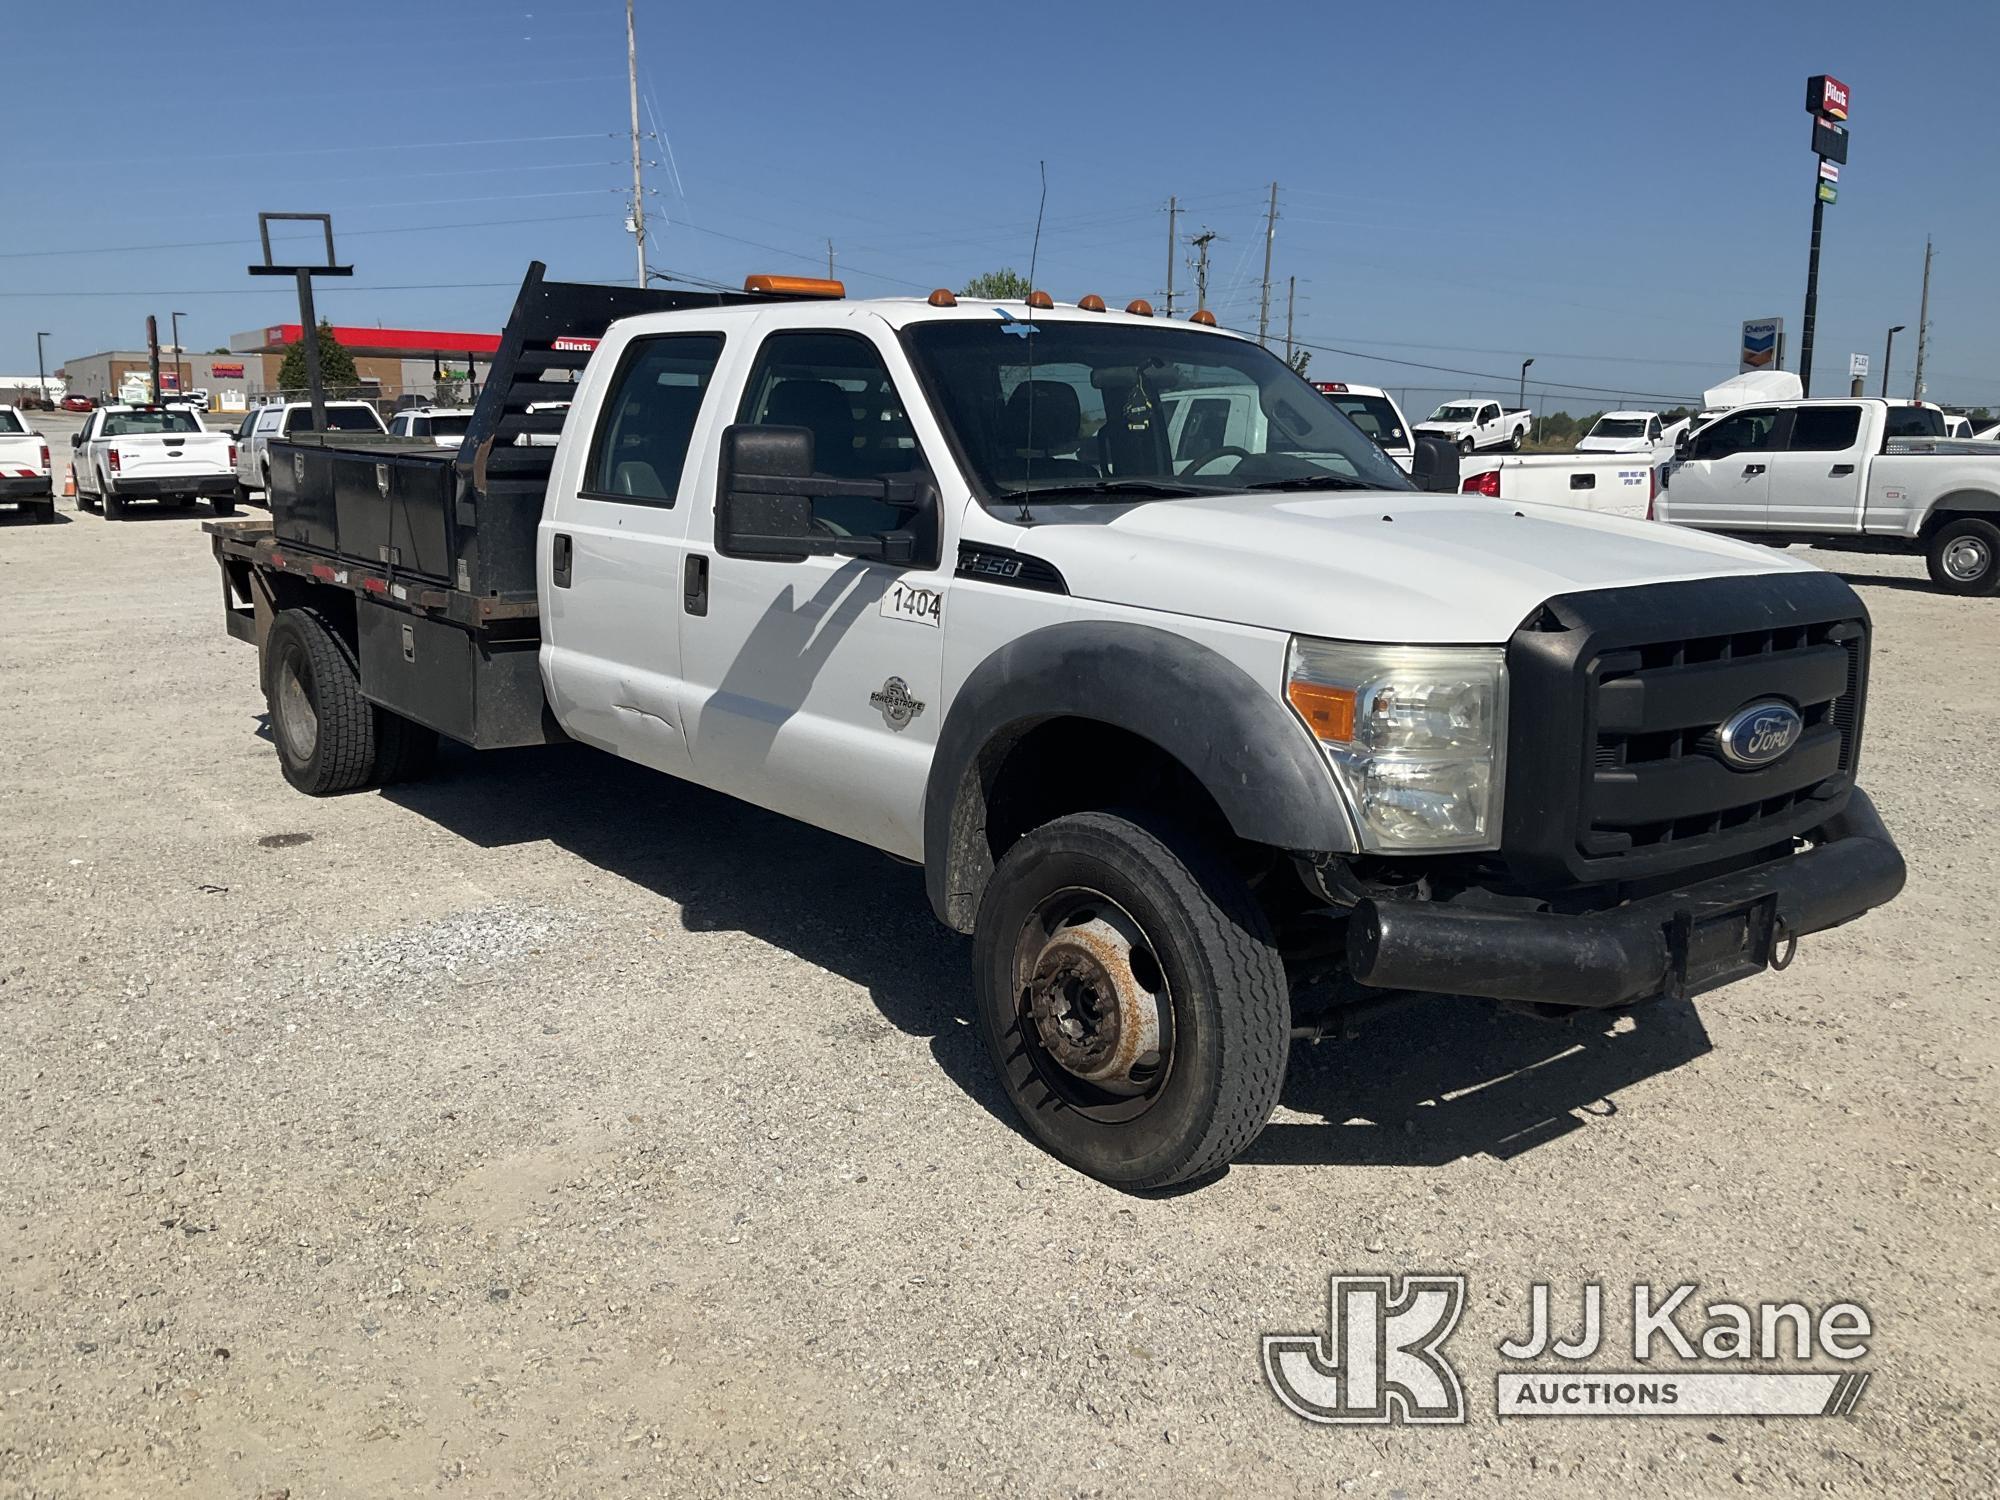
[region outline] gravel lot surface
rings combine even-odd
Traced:
[[[1953,1494],[2000,1493],[1994,1260],[2000,1225],[2000,1144],[1994,1126],[2000,604],[1930,594],[1915,561],[1818,557],[1856,580],[1880,625],[1864,777],[1912,864],[1898,905],[1804,945],[1791,971],[1611,1024],[1554,1026],[1440,1002],[1296,1056],[1281,1115],[1242,1165],[1177,1196],[1125,1197],[1060,1168],[1013,1129],[970,1022],[968,945],[934,925],[913,868],[577,747],[450,758],[433,783],[316,802],[288,789],[264,733],[251,650],[226,638],[197,512],[106,522],[65,503],[59,526],[0,525],[0,1496],[642,1496],[725,1493],[1100,1495]],[[1866,1399],[1849,1419],[1495,1421],[1496,1343],[1523,1330],[1533,1280],[1553,1279],[1565,1324],[1590,1278],[1614,1309],[1602,1369],[1629,1368],[1629,1285],[1701,1282],[1699,1299],[1861,1301],[1875,1317]],[[1260,1376],[1259,1334],[1323,1328],[1330,1271],[1465,1271],[1472,1291],[1452,1344],[1473,1412],[1463,1428],[1315,1428],[1283,1411]]]

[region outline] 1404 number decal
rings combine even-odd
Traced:
[[[943,600],[941,592],[930,588],[912,587],[899,582],[892,584],[881,600],[879,612],[883,617],[911,621],[935,628],[940,626]]]

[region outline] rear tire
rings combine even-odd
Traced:
[[[250,505],[252,491],[239,481],[235,487],[233,498],[233,504],[238,507]]]
[[[434,769],[439,745],[438,732],[379,706],[375,708],[376,752],[373,781],[384,786],[428,779]]]
[[[266,647],[265,680],[272,735],[287,782],[311,796],[331,795],[364,786],[374,774],[377,756],[377,709],[360,694],[358,667],[353,651],[316,609],[298,608],[281,611],[271,628]]]
[[[54,523],[57,519],[57,506],[53,498],[52,498],[38,506],[38,522],[43,524]]]
[[[118,520],[124,517],[126,510],[126,502],[111,491],[107,482],[98,491],[98,497],[102,513],[106,520]]]
[[[1183,831],[1144,813],[1089,812],[1060,818],[1027,834],[1008,850],[985,889],[975,929],[975,981],[981,1026],[1000,1077],[1029,1134],[1068,1165],[1124,1190],[1158,1188],[1224,1167],[1262,1131],[1278,1099],[1287,1061],[1291,1017],[1285,972],[1267,920],[1244,882],[1215,854]]]
[[[1524,430],[1517,429],[1513,434],[1509,442],[1510,451],[1517,452],[1521,451],[1524,443]]]
[[[210,496],[209,501],[213,513],[218,516],[225,516],[232,515],[238,510],[234,498],[223,496]]]
[[[1927,567],[1932,583],[1946,593],[1963,596],[1988,596],[2000,591],[2000,527],[1978,517],[1961,517],[1940,527],[1930,539],[1927,550]]]

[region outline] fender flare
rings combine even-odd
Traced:
[[[1162,629],[1127,622],[1079,621],[1051,625],[1014,640],[982,661],[955,694],[939,736],[927,782],[924,815],[926,889],[935,914],[955,931],[970,932],[993,863],[986,839],[988,793],[1007,750],[1034,727],[1054,719],[1075,718],[1107,724],[1142,737],[1183,764],[1213,799],[1237,836],[1286,850],[1354,852],[1357,842],[1348,810],[1321,752],[1277,693],[1214,650]]]
[[[2000,512],[2000,494],[1978,490],[1959,490],[1941,497],[1932,504],[1922,524],[1921,535],[1926,538],[1954,518],[1965,516],[1990,517]]]

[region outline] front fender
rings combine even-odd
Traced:
[[[988,793],[1008,749],[1035,726],[1061,717],[1097,721],[1142,737],[1176,759],[1207,790],[1238,837],[1286,850],[1351,853],[1358,847],[1351,820],[1319,748],[1275,691],[1208,647],[1158,628],[1125,622],[1076,622],[1051,625],[1009,643],[979,664],[953,698],[928,775],[924,815],[926,887],[934,911],[948,926],[969,933],[994,860],[986,839]]]

